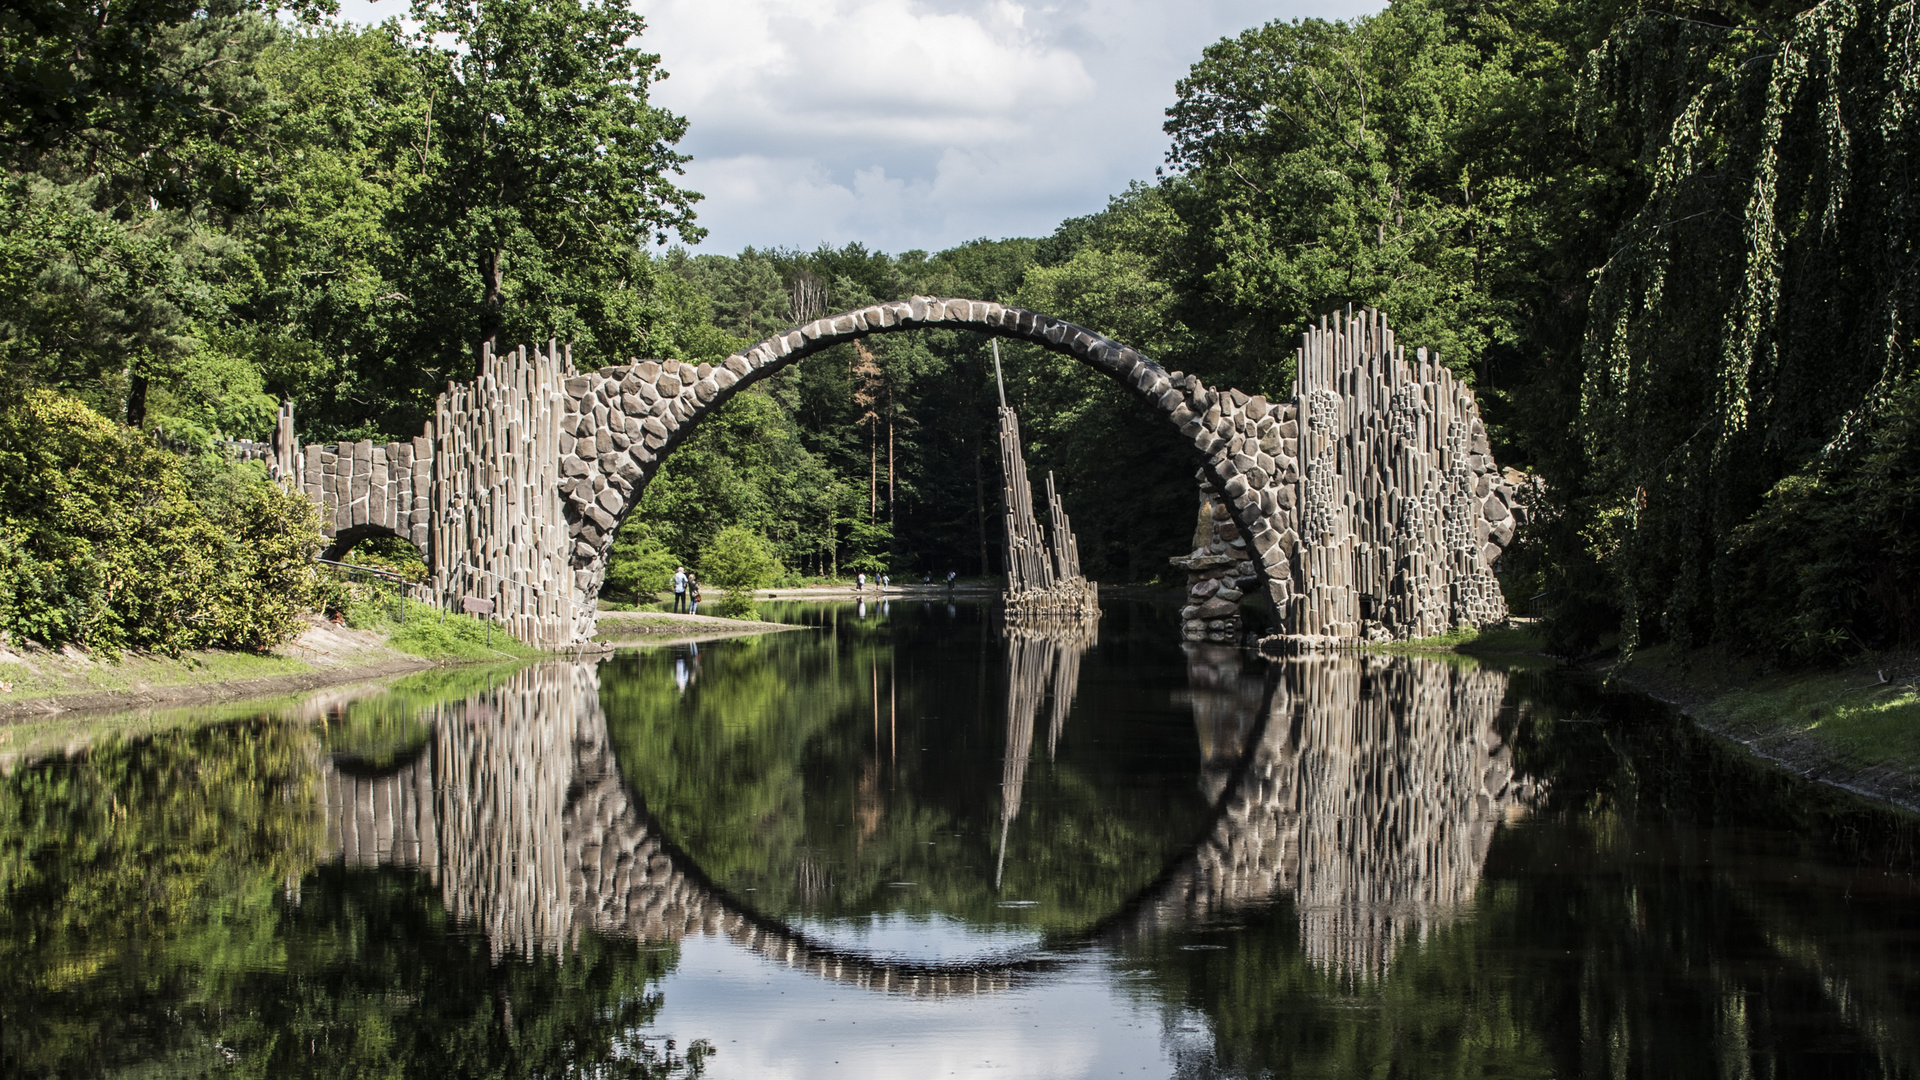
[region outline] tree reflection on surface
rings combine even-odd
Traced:
[[[880,1070],[914,1067],[956,1029],[978,1040],[1030,1014],[1136,1024],[1159,1016],[1165,1070],[1213,1075],[1912,1074],[1919,990],[1913,824],[1751,767],[1653,709],[1599,696],[1564,679],[1449,660],[1361,655],[1267,662],[1227,647],[1175,645],[1152,609],[1115,604],[1094,637],[1004,635],[977,611],[808,609],[814,630],[702,647],[694,679],[689,650],[421,677],[360,701],[332,695],[280,716],[184,727],[9,766],[0,783],[0,1073],[91,1076],[127,1069],[200,1075],[662,1075],[704,1063],[710,1037],[730,1060],[829,1076],[858,1053]],[[1141,1045],[1035,1032],[1030,1041],[994,1044],[1013,1072],[1061,1071],[1045,1048]],[[761,1013],[785,1008],[780,1048],[754,1043]],[[845,1018],[833,1037],[803,1033],[822,1016]],[[696,972],[680,958],[730,956]]]

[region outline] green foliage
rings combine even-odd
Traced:
[[[1757,514],[1734,531],[1728,554],[1731,593],[1742,598],[1741,606],[1729,615],[1737,640],[1772,657],[1799,662],[1832,660],[1857,651],[1913,644],[1920,631],[1920,495],[1920,385],[1909,383],[1881,402],[1850,447],[1781,481],[1768,493]]]
[[[635,543],[655,544],[664,552],[703,551],[723,526],[736,524],[774,540],[788,559],[830,545],[839,515],[838,502],[845,486],[805,444],[796,420],[771,393],[752,390],[735,396],[725,407],[705,417],[691,437],[668,457],[647,487],[623,534],[637,528]],[[656,551],[655,566],[666,560]]]
[[[1568,124],[1551,113],[1552,94],[1567,85],[1566,54],[1580,28],[1550,4],[1521,4],[1494,13],[1443,2],[1406,2],[1344,24],[1315,19],[1271,23],[1208,47],[1167,112],[1174,176],[1164,187],[1183,224],[1163,263],[1203,331],[1254,351],[1276,390],[1302,325],[1344,304],[1379,306],[1397,321],[1403,341],[1433,348],[1456,370],[1468,374],[1491,348],[1513,345],[1527,327],[1527,304],[1543,287],[1544,200],[1579,199],[1593,182],[1587,167],[1541,151],[1543,131]]]
[[[673,572],[685,562],[656,538],[650,525],[634,521],[624,526],[616,536],[604,586],[618,594],[637,600],[667,590],[670,586]]]
[[[1918,375],[1911,344],[1920,283],[1909,254],[1920,238],[1911,158],[1920,140],[1920,68],[1910,46],[1920,15],[1906,2],[1828,0],[1772,27],[1719,27],[1650,13],[1627,24],[1592,60],[1585,123],[1594,130],[1636,125],[1647,134],[1646,200],[1617,230],[1616,250],[1598,274],[1588,323],[1579,433],[1588,463],[1586,517],[1612,513],[1618,520],[1591,556],[1604,569],[1624,651],[1643,639],[1695,643],[1717,634],[1809,658],[1853,638],[1884,640],[1912,633],[1911,580],[1863,584],[1875,558],[1841,553],[1852,539],[1842,520],[1874,458],[1872,430],[1903,443],[1912,421],[1887,417],[1888,402]],[[1872,513],[1861,542],[1911,551],[1913,519],[1898,517],[1913,475],[1888,474],[1890,502]]]
[[[718,531],[701,553],[701,571],[707,581],[728,591],[721,608],[722,614],[738,618],[753,617],[753,592],[768,585],[783,570],[772,548],[765,538],[741,526],[729,526]]]
[[[686,120],[647,103],[659,58],[637,46],[645,21],[623,4],[576,0],[480,0],[474,3],[416,0],[411,11],[419,27],[410,46],[434,109],[426,184],[400,215],[399,226],[413,236],[436,241],[433,255],[410,266],[411,288],[429,291],[447,311],[442,320],[422,325],[412,343],[450,366],[469,357],[473,342],[495,340],[501,345],[557,335],[607,363],[658,344],[647,340],[648,325],[661,322],[641,284],[650,276],[644,248],[650,238],[664,243],[669,230],[695,241],[705,232],[692,224],[695,194],[676,188],[670,178],[686,159],[671,149],[685,131]]]
[[[10,634],[54,645],[70,642],[109,652],[132,647],[174,654],[189,648],[265,648],[292,636],[315,595],[311,558],[319,542],[317,516],[309,501],[273,486],[255,467],[202,461],[193,470],[201,483],[191,488],[178,459],[73,400],[34,390],[0,413],[0,625]]]
[[[356,565],[376,568],[398,574],[410,582],[419,583],[427,581],[429,574],[423,555],[410,541],[394,536],[369,537],[356,543],[342,560]]]
[[[179,165],[180,150],[221,139],[224,128],[240,121],[230,96],[216,92],[222,81],[215,70],[231,59],[220,51],[232,45],[236,24],[259,23],[254,11],[288,9],[308,20],[338,9],[332,0],[256,3],[245,0],[154,0],[130,5],[103,0],[21,0],[0,19],[0,53],[9,60],[0,73],[0,147],[31,153],[80,146],[139,163],[148,172],[163,177]]]

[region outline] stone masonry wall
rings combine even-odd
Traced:
[[[615,532],[663,461],[707,414],[753,383],[820,351],[872,334],[939,327],[1010,337],[1067,355],[1121,384],[1173,426],[1176,446],[1193,453],[1232,530],[1235,580],[1265,587],[1279,617],[1284,643],[1310,649],[1373,636],[1408,637],[1500,617],[1505,611],[1489,565],[1512,534],[1509,491],[1497,481],[1470,391],[1422,353],[1409,366],[1382,318],[1371,312],[1304,334],[1295,402],[1284,403],[1208,385],[1093,331],[1028,310],[971,300],[918,297],[821,318],[710,365],[648,360],[579,373],[560,346],[483,354],[479,379],[448,387],[422,437],[389,445],[299,446],[287,410],[274,437],[273,471],[319,501],[337,547],[383,532],[405,537],[424,550],[438,601],[451,608],[464,598],[490,599],[512,633],[538,645],[564,646],[588,639]]]

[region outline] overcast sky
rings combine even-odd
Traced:
[[[643,42],[672,76],[655,88],[653,100],[691,121],[680,149],[694,157],[683,183],[706,196],[696,210],[710,236],[695,250],[732,255],[744,247],[839,245],[857,240],[876,250],[941,249],[973,238],[1046,235],[1062,218],[1094,212],[1132,180],[1150,180],[1168,145],[1160,127],[1178,81],[1209,43],[1264,22],[1306,16],[1342,18],[1383,6],[1374,0],[1185,0],[1081,0],[1028,4],[996,0],[655,0],[640,5],[650,25]],[[343,0],[342,16],[362,21],[404,12],[404,0]]]

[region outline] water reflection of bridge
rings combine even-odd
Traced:
[[[1188,690],[1204,755],[1203,782],[1218,802],[1210,834],[1093,935],[1118,943],[1222,917],[1291,893],[1309,957],[1326,968],[1358,976],[1383,972],[1398,940],[1429,931],[1471,899],[1494,827],[1529,790],[1515,781],[1492,723],[1506,689],[1504,674],[1407,658],[1324,657],[1251,670],[1235,649],[1190,646]],[[994,992],[1059,962],[1058,957],[944,964],[877,958],[827,946],[753,911],[714,885],[666,836],[619,775],[609,746],[596,669],[590,664],[551,662],[524,669],[490,691],[437,706],[429,746],[404,767],[373,775],[330,763],[323,786],[330,843],[348,865],[417,867],[439,885],[448,914],[485,932],[497,956],[557,951],[587,932],[665,943],[693,934],[722,935],[775,962],[860,987],[930,995]],[[1009,640],[1009,670],[1051,690],[1050,744],[1064,723],[1082,648]],[[1010,692],[1008,775],[1013,810],[1031,742],[1040,699]]]
[[[1193,853],[1160,879],[1113,928],[1126,937],[1232,916],[1239,910],[1289,894],[1300,921],[1303,947],[1315,965],[1347,976],[1383,975],[1399,942],[1410,935],[1422,940],[1472,900],[1494,831],[1501,821],[1524,810],[1537,793],[1532,782],[1518,776],[1494,723],[1508,687],[1505,672],[1426,659],[1359,655],[1282,661],[1266,677],[1244,670],[1239,652],[1224,646],[1188,645],[1190,692],[1205,757],[1202,781],[1220,786],[1214,827]],[[1258,731],[1249,730],[1248,705],[1259,700]]]

